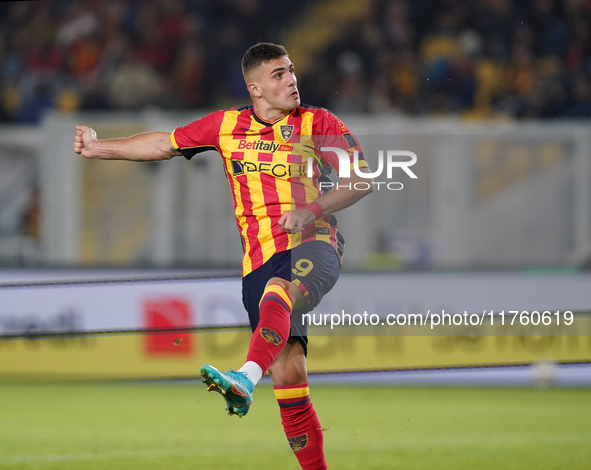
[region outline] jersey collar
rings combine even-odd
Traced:
[[[272,122],[271,121],[267,121],[258,116],[255,111],[254,106],[255,105],[251,105],[250,107],[253,118],[259,123],[265,126],[270,127],[284,119],[293,113],[297,108],[289,112],[287,115]]]

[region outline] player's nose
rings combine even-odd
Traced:
[[[288,74],[288,86],[295,86],[297,83],[297,79],[295,75],[296,74]]]

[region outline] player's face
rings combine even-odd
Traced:
[[[272,108],[287,110],[292,110],[296,108],[300,105],[300,98],[297,86],[297,80],[294,71],[294,66],[286,55],[260,65],[260,75],[257,81],[257,87],[262,99]]]

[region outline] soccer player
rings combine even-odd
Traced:
[[[95,132],[86,126],[76,126],[73,151],[87,158],[144,161],[166,160],[178,155],[189,159],[199,152],[213,149],[220,153],[234,201],[236,220],[243,246],[243,300],[253,332],[245,363],[238,371],[221,372],[209,365],[201,367],[201,374],[209,390],[217,391],[226,399],[228,413],[242,417],[249,411],[255,386],[268,370],[272,379],[286,436],[302,468],[308,470],[327,469],[324,455],[322,428],[309,397],[306,363],[307,337],[301,322],[293,321],[296,315],[312,310],[335,284],[340,271],[344,240],[337,230],[336,220],[332,213],[350,206],[371,191],[371,180],[364,177],[369,170],[357,141],[348,128],[329,111],[301,104],[294,68],[283,46],[267,43],[259,43],[251,47],[242,58],[242,70],[253,104],[242,108],[215,112],[172,132],[148,132],[121,139],[97,140]],[[342,177],[338,186],[332,185],[328,176],[333,166],[349,177]]]

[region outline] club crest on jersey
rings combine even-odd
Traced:
[[[297,453],[298,452],[304,448],[305,448],[308,443],[308,434],[303,434],[305,435],[294,437],[287,437],[289,444],[293,451]]]
[[[261,328],[260,333],[266,341],[273,344],[274,345],[279,345],[282,341],[282,339],[277,332],[268,328]]]
[[[294,127],[293,125],[282,125],[280,128],[283,139],[287,142],[289,141],[293,133]]]

